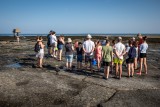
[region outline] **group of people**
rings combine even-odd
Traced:
[[[73,46],[72,40],[70,37],[65,43],[64,39],[64,35],[60,35],[57,40],[56,33],[57,32],[51,31],[50,32],[47,36],[47,41],[48,55],[51,57],[55,57],[57,60],[62,61],[62,51],[65,50],[66,66],[67,71],[72,69],[72,64],[74,55],[76,54],[77,64],[77,70],[81,71],[82,69],[83,68],[91,70],[92,73],[94,71],[92,61],[96,59],[98,71],[100,71],[101,67],[104,67],[104,79],[108,79],[109,78],[110,68],[111,66],[111,71],[113,71],[113,65],[115,68],[115,77],[121,79],[122,75],[122,66],[123,62],[126,62],[127,66],[128,73],[128,77],[133,77],[134,75],[134,70],[139,68],[137,67],[138,63],[140,65],[139,70],[140,71],[136,73],[141,76],[142,72],[143,65],[144,63],[145,73],[146,75],[147,73],[146,52],[148,48],[148,45],[146,41],[147,37],[146,36],[144,37],[140,34],[137,35],[139,41],[136,41],[134,37],[129,40],[128,41],[128,45],[125,46],[122,42],[122,37],[118,37],[116,42],[114,39],[111,43],[107,36],[103,41],[97,40],[99,41],[93,42],[91,39],[92,37],[89,33],[86,38],[83,42],[78,41],[77,40]],[[38,37],[40,38],[37,38],[37,43],[40,48],[36,55],[37,58],[38,56],[38,67],[42,67],[42,60],[44,56],[44,48],[45,46],[42,41],[43,41],[42,37]],[[82,63],[84,59],[85,64],[82,68]],[[90,64],[88,67],[88,63]]]

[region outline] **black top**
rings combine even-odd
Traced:
[[[63,42],[58,39],[58,45],[64,45]]]
[[[80,48],[78,47],[76,48],[77,54],[78,55],[82,55],[83,53],[83,48],[78,49]]]

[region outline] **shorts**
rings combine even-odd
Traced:
[[[73,60],[73,55],[66,55],[66,61],[68,62],[72,62]]]
[[[127,64],[134,63],[134,58],[130,58],[126,59],[126,62]]]
[[[85,55],[85,62],[87,63],[92,61],[93,57],[93,55],[87,56],[89,55]]]
[[[81,55],[77,55],[77,62],[82,62],[83,56]]]
[[[63,45],[58,45],[57,48],[58,46],[58,50],[63,50]]]
[[[140,53],[140,58],[146,58],[147,54],[146,56],[146,53]]]
[[[55,42],[50,45],[53,47],[57,47],[57,43]]]
[[[122,64],[123,62],[123,60],[118,58],[116,58],[112,61],[116,64]]]
[[[103,66],[110,66],[110,62],[103,61]]]
[[[44,53],[38,53],[37,52],[36,57],[42,59],[44,57]]]

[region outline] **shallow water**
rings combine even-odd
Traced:
[[[6,67],[13,68],[18,68],[22,67],[19,63],[16,63],[12,64],[6,65]]]

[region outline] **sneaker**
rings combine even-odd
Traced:
[[[102,78],[106,80],[107,80],[107,78],[103,76]]]

